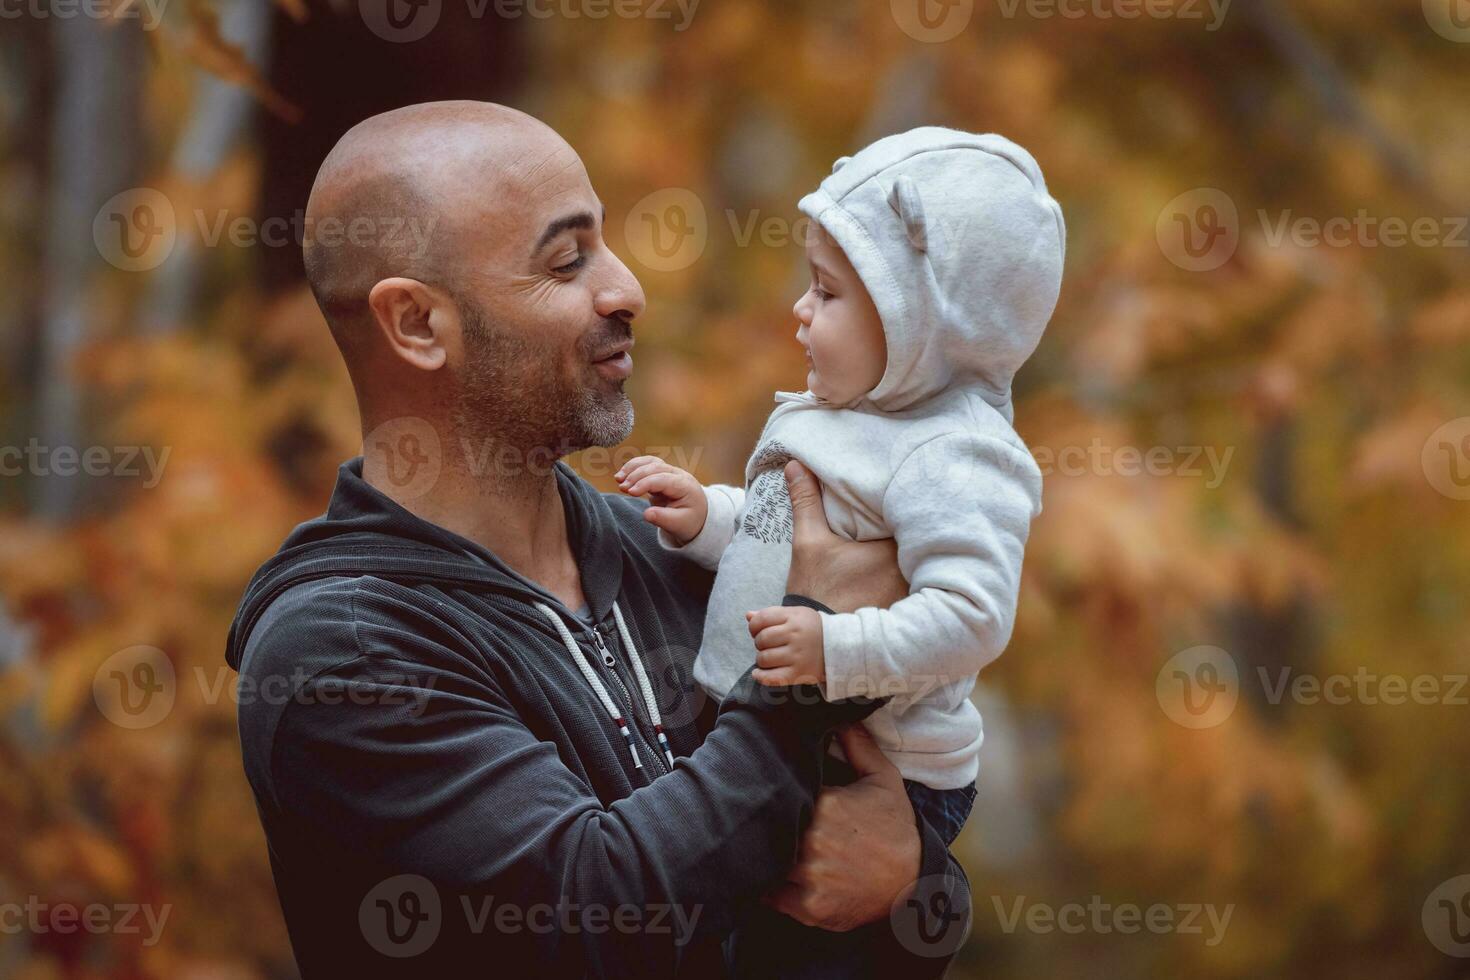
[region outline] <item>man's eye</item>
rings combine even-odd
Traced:
[[[568,274],[575,271],[585,264],[586,258],[585,254],[579,253],[576,259],[563,265],[554,267],[552,271],[559,274]]]

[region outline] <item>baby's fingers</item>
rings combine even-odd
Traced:
[[[652,463],[656,463],[663,462],[661,458],[653,455],[643,455],[630,460],[621,467],[615,475],[615,479],[621,482],[626,476],[631,474],[634,470]]]
[[[672,499],[682,499],[684,494],[677,473],[655,473],[642,477],[625,488],[625,492],[632,496],[638,497],[653,493],[661,494]]]
[[[771,607],[755,612],[746,613],[749,631],[753,637],[758,635],[763,631],[771,627],[785,624],[789,618],[789,610],[784,607]]]
[[[799,682],[798,676],[795,668],[789,667],[779,667],[781,668],[769,669],[757,668],[752,673],[752,677],[759,683],[765,686],[791,686]]]
[[[662,472],[668,472],[673,469],[670,465],[658,457],[644,456],[631,461],[617,472],[615,478],[624,490],[642,478],[653,473]]]

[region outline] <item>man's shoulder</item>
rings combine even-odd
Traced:
[[[239,672],[256,683],[278,675],[309,676],[355,658],[359,653],[356,636],[357,594],[361,586],[361,577],[344,575],[301,582],[289,588],[271,602],[260,615],[245,646]]]

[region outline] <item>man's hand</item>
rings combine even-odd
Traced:
[[[791,568],[786,591],[819,601],[837,612],[852,612],[865,607],[887,608],[908,595],[909,587],[898,567],[896,543],[891,539],[866,542],[849,541],[834,533],[828,525],[822,503],[822,488],[815,476],[800,462],[793,460],[786,467],[785,474],[793,508],[794,532]]]
[[[912,808],[898,771],[860,724],[839,730],[843,751],[860,777],[850,785],[823,787],[815,803],[813,821],[802,839],[798,861],[783,884],[765,897],[766,904],[806,925],[842,932],[888,916],[894,903],[905,897],[919,876],[921,845]]]
[[[753,676],[756,681],[765,686],[788,686],[800,684],[819,684],[825,682],[825,670],[822,621],[820,613],[810,607],[774,607],[747,614],[748,626],[757,650],[756,665]]]

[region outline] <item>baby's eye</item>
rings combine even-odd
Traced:
[[[820,300],[825,301],[832,298],[832,294],[818,285],[813,285],[812,290],[814,293]]]

